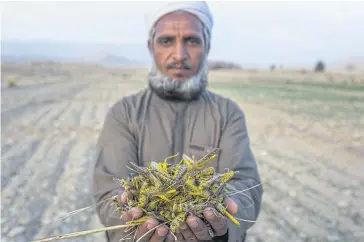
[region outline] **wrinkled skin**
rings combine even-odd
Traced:
[[[154,64],[149,76],[149,85],[153,91],[163,98],[175,99],[187,101],[197,98],[205,89],[207,85],[207,57],[209,48],[204,41],[203,32],[203,24],[194,16],[187,13],[171,13],[161,18],[155,26],[156,30],[155,36],[152,40],[148,42],[148,48],[154,59]],[[175,235],[178,241],[195,241],[212,240],[213,237],[209,233],[207,225],[200,218],[190,215],[178,230]],[[214,232],[214,236],[220,236],[225,235],[228,231],[228,226],[227,219],[212,208],[208,208],[204,210],[204,215]],[[144,237],[142,241],[174,241],[175,239],[169,230],[167,226],[163,225]],[[158,226],[159,222],[154,219],[150,219],[140,225],[136,237],[138,239],[152,228]],[[143,216],[141,209],[133,208],[124,214],[125,222],[133,218],[137,219]],[[228,212],[234,215],[238,209],[237,205],[231,198],[226,198],[224,202]],[[127,194],[122,194],[121,203],[126,203]]]

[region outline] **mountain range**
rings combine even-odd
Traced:
[[[149,66],[152,60],[148,51],[146,43],[121,44],[105,43],[94,43],[90,42],[86,43],[44,40],[3,40],[1,43],[1,58],[3,62],[42,61],[49,61],[76,62],[96,64],[109,65],[134,66]],[[362,70],[363,65],[358,63],[364,63],[364,56],[360,55],[353,57],[339,60],[323,61],[331,68],[340,68],[344,67],[350,63],[356,66],[358,70]],[[239,63],[235,61],[224,58],[215,58],[220,54],[214,54],[213,60],[220,62],[236,63],[244,68],[249,67],[248,60],[259,60],[263,63],[268,61],[262,57],[256,56],[252,57],[246,56],[244,60]],[[307,61],[307,65],[297,65],[302,67],[305,66],[309,68],[314,65]],[[270,64],[266,63],[264,68],[269,68]],[[301,56],[303,61],[309,57]]]
[[[17,61],[17,62],[33,60],[42,61],[71,61],[89,63],[111,65],[149,65],[151,61],[146,45],[138,44],[124,44],[120,45],[116,44],[90,43],[75,43],[67,42],[45,41],[7,41],[9,40],[1,42],[1,55],[2,61]]]

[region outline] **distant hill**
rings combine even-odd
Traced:
[[[225,69],[242,69],[242,67],[241,66],[237,64],[232,62],[222,61],[213,60],[209,60],[209,68],[210,70]]]
[[[345,63],[341,63],[334,67],[333,69],[337,71],[342,71],[357,72],[364,73],[364,58],[361,59],[363,60],[357,59],[359,60],[355,60],[349,61]]]
[[[122,45],[95,43],[76,43],[44,41],[2,41],[2,60],[8,62],[40,61],[41,62],[77,62],[94,64],[111,65],[136,66],[141,65],[143,66],[151,64],[151,59],[146,45],[138,44],[126,44]],[[240,69],[240,66],[231,62],[210,60],[209,63],[210,69]]]
[[[124,44],[94,43],[78,43],[58,41],[33,41],[5,40],[1,41],[1,57],[3,62],[45,61],[64,62],[76,62],[96,64],[109,65],[138,66],[149,66],[152,62],[146,43]],[[256,66],[252,64],[248,64],[248,59],[259,61],[263,63],[268,61],[264,59],[256,59],[260,56],[249,57],[241,63],[212,55],[209,59],[209,66],[213,69],[249,69],[249,66]],[[364,72],[364,55],[357,55],[359,56],[332,61],[324,60],[328,70],[346,70],[349,63],[355,66],[355,72]],[[315,60],[310,64],[293,66],[299,68],[306,68],[310,69],[314,67]],[[273,62],[269,65],[259,67],[267,69],[273,64],[279,66],[282,64]],[[289,66],[284,65],[284,68],[289,68]],[[228,54],[233,56],[233,53]]]
[[[63,42],[41,41],[1,41],[2,48],[1,55],[2,61],[20,62],[25,61],[72,61],[110,65],[146,65],[150,64],[150,59],[147,47],[140,44],[127,44],[121,45],[113,44],[91,43],[75,43]]]

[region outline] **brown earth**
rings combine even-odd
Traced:
[[[97,70],[86,71],[80,67],[74,68],[67,73],[68,78],[54,74],[50,75],[51,83],[46,82],[47,77],[40,78],[35,75],[32,80],[13,88],[2,88],[2,118],[1,213],[2,241],[27,241],[41,237],[68,233],[102,227],[92,209],[83,212],[69,218],[62,222],[56,222],[58,218],[76,209],[92,205],[91,188],[91,177],[93,164],[95,142],[109,107],[121,97],[144,87],[145,71]],[[303,115],[301,111],[289,112],[296,103],[282,101],[243,100],[235,95],[231,96],[240,103],[246,115],[253,151],[257,159],[262,179],[268,181],[264,186],[264,193],[262,211],[257,222],[249,232],[248,241],[338,241],[355,242],[364,240],[362,229],[364,224],[364,162],[364,119],[354,111],[344,123],[341,119],[329,118],[315,119],[308,115]],[[69,239],[69,241],[103,241],[103,233]],[[218,78],[225,78],[217,73],[211,76]],[[362,108],[360,100],[354,104]],[[231,87],[227,92],[221,89],[221,93],[230,93]],[[355,95],[364,96],[360,90]],[[248,94],[255,91],[249,88]]]

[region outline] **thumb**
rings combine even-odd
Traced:
[[[128,200],[131,200],[133,197],[131,193],[129,192],[125,192],[125,191],[121,194],[121,198],[120,200],[122,204],[127,204]]]
[[[227,210],[231,215],[232,213],[232,215],[237,213],[238,209],[238,205],[237,204],[232,198],[227,197],[224,199],[224,203],[227,208]]]

